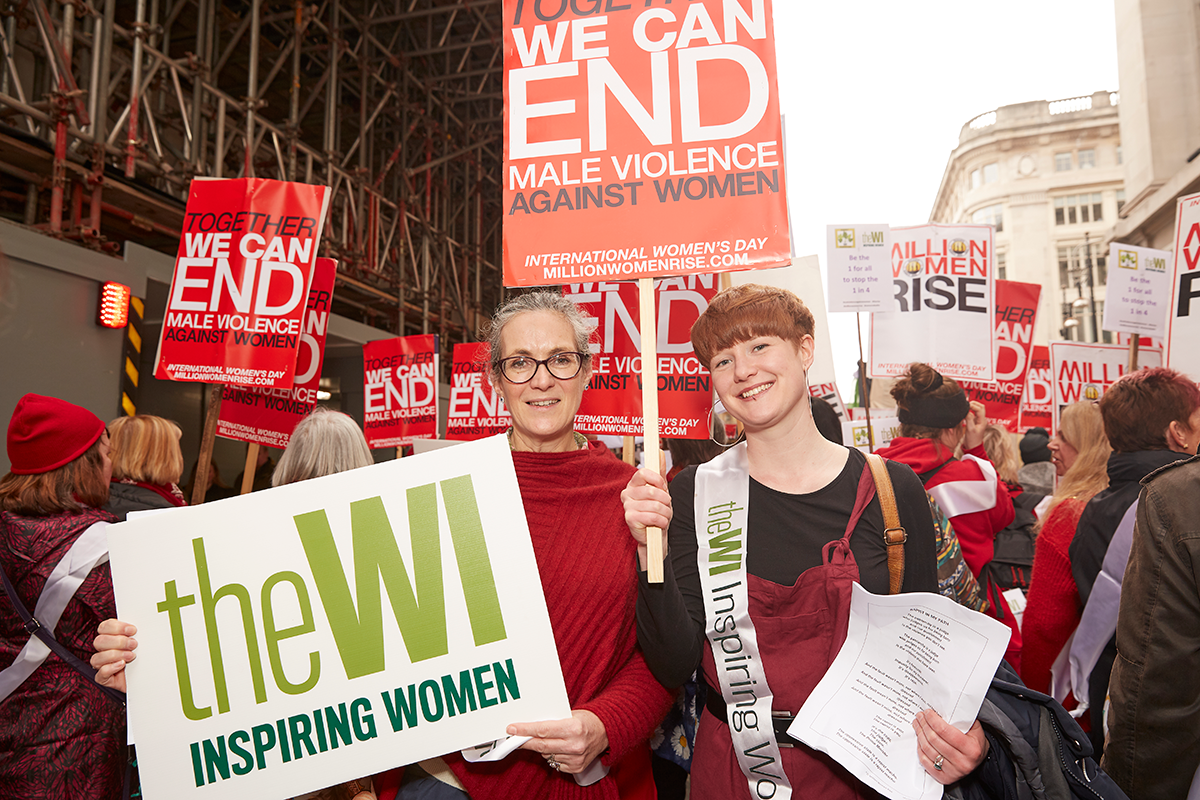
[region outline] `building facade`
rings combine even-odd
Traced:
[[[1105,238],[1125,203],[1123,156],[1118,93],[1105,91],[1090,96],[1007,105],[976,117],[963,125],[958,146],[951,154],[930,215],[931,222],[992,224],[995,228],[996,278],[1039,284],[1043,287],[1034,340],[1039,345],[1053,340],[1114,341],[1114,335],[1102,330],[1108,247]]]
[[[1174,249],[1176,199],[1200,191],[1200,10],[1193,0],[1115,0],[1118,71],[1125,101],[1120,107],[1120,125],[1128,156],[1124,165],[1128,199],[1110,235],[1113,241],[1168,250]]]

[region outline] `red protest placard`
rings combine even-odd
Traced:
[[[1020,405],[1018,424],[1018,432],[1023,433],[1032,427],[1041,427],[1053,433],[1053,384],[1049,348],[1045,345],[1035,345],[1032,350],[1025,386]]]
[[[191,183],[179,248],[156,361],[155,378],[289,389],[293,384],[308,291],[328,201],[328,187],[253,178],[227,180],[196,178]]]
[[[809,392],[811,397],[822,399],[829,403],[837,415],[840,423],[852,420],[843,401],[836,383],[809,384]]]
[[[223,437],[270,447],[285,448],[296,425],[316,407],[329,316],[338,261],[326,258],[318,258],[315,265],[302,331],[294,386],[290,389],[225,385],[216,434]]]
[[[452,440],[473,440],[505,432],[511,426],[511,416],[505,407],[502,397],[494,391],[489,379],[490,367],[490,348],[487,342],[454,344],[453,361],[445,438]]]
[[[439,355],[437,334],[424,334],[371,342],[364,345],[364,431],[370,448],[399,447],[409,444],[416,439],[429,439],[437,437],[438,411],[437,393]]]
[[[989,421],[1002,425],[1011,432],[1017,432],[1021,398],[1023,394],[1033,346],[1032,341],[1041,289],[1041,285],[1002,280],[996,280],[995,335],[993,354],[996,381],[987,383],[964,380],[960,382],[970,400],[978,400],[984,404]]]
[[[1062,411],[1068,405],[1079,402],[1100,400],[1107,388],[1128,371],[1128,350],[1122,346],[1093,343],[1060,342],[1051,342],[1049,349],[1052,373],[1054,429],[1057,430]],[[1140,350],[1140,367],[1163,366],[1163,352],[1157,349]]]
[[[640,436],[643,432],[641,383],[642,375],[638,285],[624,282],[566,285],[563,292],[599,323],[593,338],[592,376],[575,420],[575,429],[585,433]],[[696,358],[690,340],[690,329],[718,291],[717,278],[709,274],[655,281],[658,381],[661,435],[675,438],[702,439],[709,438],[708,417],[713,401],[710,372]]]
[[[505,0],[504,283],[510,286],[556,285],[574,281],[627,279],[778,266],[788,263],[790,252],[771,0],[697,0],[673,6],[647,8],[640,3]]]

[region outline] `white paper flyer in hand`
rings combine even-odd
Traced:
[[[973,724],[991,681],[1007,647],[1011,631],[1000,622],[968,609],[941,595],[923,592],[879,597],[854,584],[847,639],[833,663],[801,709],[787,732],[811,747],[827,753],[865,784],[894,800],[935,800],[943,796],[943,787],[924,771],[917,756],[918,743],[912,724],[918,712],[931,708],[963,733]]]
[[[891,232],[888,225],[828,225],[827,230],[828,295],[830,312],[889,312],[895,310],[891,272]]]

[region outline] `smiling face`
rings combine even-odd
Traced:
[[[778,425],[797,424],[810,415],[805,403],[808,395],[805,373],[812,363],[814,346],[812,337],[805,335],[799,345],[775,336],[757,336],[719,351],[713,358],[710,365],[715,388],[726,409],[743,424],[749,434],[770,429]]]
[[[590,363],[573,378],[566,380],[555,378],[544,365],[539,366],[531,381],[515,385],[500,375],[492,375],[493,385],[501,395],[512,417],[514,449],[538,452],[562,452],[576,449],[573,433],[573,420],[578,410],[583,391],[591,376]],[[500,359],[523,355],[538,360],[546,359],[556,353],[577,351],[573,327],[563,315],[552,311],[532,311],[519,314],[504,325],[500,338]]]
[[[1078,450],[1064,439],[1060,433],[1056,433],[1048,445],[1057,476],[1061,478],[1075,462],[1078,456]]]

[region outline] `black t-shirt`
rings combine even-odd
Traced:
[[[694,521],[695,466],[683,470],[670,484],[673,517],[669,532],[669,554],[664,565],[664,584],[650,585],[641,572],[637,612],[639,641],[651,670],[662,684],[675,687],[686,681],[699,664],[704,638],[704,608],[697,561],[697,545]],[[782,585],[793,585],[804,570],[822,564],[822,546],[843,536],[856,500],[858,484],[867,462],[864,453],[851,449],[844,469],[831,483],[812,493],[794,495],[776,491],[750,478],[746,566],[748,573]],[[925,490],[908,465],[887,461],[902,526],[906,529],[904,591],[937,591],[935,533]],[[882,511],[877,496],[867,507],[850,540],[863,587],[876,594],[888,594],[889,580]]]

